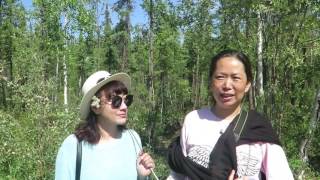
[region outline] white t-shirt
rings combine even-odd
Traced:
[[[210,108],[205,108],[198,110],[194,110],[186,115],[181,133],[180,141],[182,149],[184,155],[188,157],[195,162],[207,168],[209,164],[210,153],[221,135],[227,128],[231,122],[231,120],[223,120],[211,112]],[[237,161],[238,167],[237,171],[239,176],[247,176],[248,180],[260,180],[260,170],[265,173],[267,180],[277,180],[281,179],[288,180],[293,180],[293,176],[288,164],[285,154],[281,146],[275,144],[256,142],[256,143],[240,145],[236,147]],[[167,179],[182,180],[187,180],[188,178],[172,171]]]

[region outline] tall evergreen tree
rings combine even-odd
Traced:
[[[121,71],[128,71],[128,65],[130,57],[129,53],[130,49],[131,33],[131,26],[130,15],[133,9],[131,0],[118,0],[115,4],[113,8],[118,13],[120,17],[120,22],[116,25],[115,29],[117,37],[116,38],[116,44],[118,44],[119,54],[119,56],[121,60],[121,68],[120,66]]]

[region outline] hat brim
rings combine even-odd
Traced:
[[[109,82],[114,81],[119,81],[123,83],[127,88],[129,91],[131,84],[131,80],[128,74],[124,73],[117,73],[112,75],[106,79],[101,81],[102,82],[97,83],[97,85],[90,89],[83,97],[80,104],[80,119],[85,120],[87,117],[90,111],[90,103],[92,98],[100,88]]]

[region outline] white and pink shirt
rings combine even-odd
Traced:
[[[211,151],[220,137],[227,128],[231,122],[231,120],[222,119],[213,114],[210,108],[204,108],[199,110],[195,110],[187,114],[185,118],[181,133],[180,140],[183,153],[186,157],[188,157],[195,162],[205,167],[209,167],[209,160]],[[281,146],[275,144],[259,142],[248,144],[244,144],[236,147],[237,162],[238,166],[237,172],[239,177],[245,177],[249,180],[260,180],[260,170],[265,174],[267,180],[294,180],[293,176],[288,164],[286,156]],[[188,178],[172,171],[167,179],[168,180],[188,180]]]

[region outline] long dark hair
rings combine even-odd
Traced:
[[[90,108],[90,111],[86,119],[78,124],[76,128],[74,133],[76,137],[80,140],[84,140],[92,144],[97,144],[99,141],[101,137],[97,123],[97,115],[91,110],[91,107],[87,107]],[[97,97],[100,98],[104,96],[108,99],[110,99],[112,95],[124,94],[128,94],[128,90],[127,88],[122,82],[118,81],[111,81],[99,89],[96,94]],[[121,132],[124,129],[126,129],[126,125],[119,125],[118,127]]]

